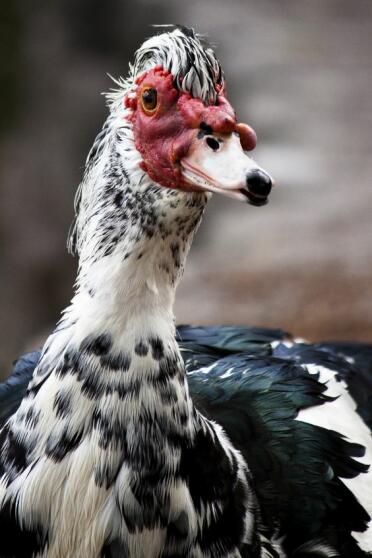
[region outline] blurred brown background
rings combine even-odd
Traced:
[[[25,349],[38,345],[57,320],[60,312],[71,297],[76,262],[66,253],[65,241],[73,213],[73,195],[80,180],[86,154],[107,113],[100,92],[112,87],[107,74],[125,74],[134,49],[152,32],[149,24],[175,22],[190,25],[212,37],[225,70],[231,100],[241,120],[249,122],[258,131],[257,161],[275,177],[278,185],[267,208],[251,208],[223,198],[212,200],[191,254],[176,306],[178,322],[231,322],[281,327],[313,340],[321,338],[352,338],[372,341],[372,3],[368,0],[259,0],[189,0],[182,2],[167,0],[62,0],[58,2],[15,0],[0,5],[0,153],[0,373],[6,375],[12,359]]]

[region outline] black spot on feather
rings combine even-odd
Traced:
[[[142,341],[141,341],[137,343],[135,347],[135,353],[139,356],[146,356],[148,353],[148,346]]]
[[[102,365],[112,370],[128,371],[130,367],[131,362],[131,358],[129,354],[121,352],[122,353],[106,355],[102,356],[100,361]]]
[[[123,191],[119,191],[115,196],[113,202],[114,200],[114,205],[119,208],[121,208],[123,204],[123,198],[124,196]]]
[[[40,417],[41,411],[36,411],[34,407],[31,406],[26,413],[25,418],[26,423],[28,428],[32,429],[36,427],[39,421]]]
[[[168,354],[161,359],[159,369],[159,381],[162,381],[170,379],[176,376],[179,371],[183,370],[180,367],[180,363],[176,355]]]
[[[113,541],[108,541],[104,546],[101,551],[100,558],[129,558],[129,552],[126,544],[123,541],[115,540]]]
[[[180,467],[180,475],[187,483],[189,487],[191,496],[197,511],[201,511],[203,503],[211,503],[217,500],[226,501],[231,495],[231,487],[235,482],[234,474],[228,458],[218,439],[209,432],[205,432],[200,428],[195,437],[193,446],[184,446],[182,453]]]
[[[64,418],[71,413],[71,394],[65,390],[60,389],[62,390],[58,391],[55,397],[53,407],[56,413],[56,416],[60,418]]]
[[[90,399],[97,399],[102,396],[107,386],[101,373],[90,370],[80,370],[78,373],[78,380],[82,382],[81,385],[81,391],[84,395]]]
[[[178,243],[177,242],[173,242],[171,245],[171,249],[173,261],[175,268],[179,268],[181,264],[180,255],[180,247]]]
[[[89,353],[99,356],[106,354],[110,349],[112,345],[112,340],[111,335],[106,333],[107,334],[101,334],[97,336],[91,335],[87,336],[82,342],[80,346],[80,350]]]
[[[178,398],[177,393],[173,385],[172,385],[168,383],[160,390],[160,396],[163,404],[167,405],[171,405],[177,402]]]
[[[95,484],[98,486],[103,487],[107,490],[114,484],[121,469],[122,463],[114,464],[107,462],[101,462],[95,467],[94,476]]]
[[[124,425],[119,420],[115,420],[101,412],[101,409],[95,409],[93,412],[91,427],[99,433],[99,438],[98,443],[101,448],[106,450],[111,443],[123,451],[127,452],[126,434],[126,430]]]
[[[73,374],[77,372],[79,367],[80,361],[80,356],[79,352],[72,348],[69,348],[65,353],[62,362],[57,366],[56,371],[56,375],[62,378],[69,373]]]
[[[53,434],[50,435],[47,441],[45,452],[47,456],[51,459],[56,462],[62,461],[63,458],[70,452],[77,448],[81,442],[82,438],[82,431],[78,432],[70,433],[66,426],[61,434],[57,437]]]
[[[13,431],[9,425],[5,425],[0,434],[0,445],[2,461],[2,465],[0,469],[3,469],[3,472],[7,472],[12,478],[16,475],[22,473],[27,466],[27,460],[28,448],[19,437],[15,435]]]
[[[0,554],[1,558],[32,558],[37,555],[41,555],[48,542],[48,534],[45,532],[35,516],[33,518],[33,525],[32,529],[20,524],[17,515],[15,504],[8,501],[0,508]]]
[[[158,337],[154,337],[149,339],[152,351],[152,355],[155,360],[161,360],[164,355],[164,346],[162,340]]]

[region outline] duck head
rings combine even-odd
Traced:
[[[188,192],[203,191],[220,193],[259,206],[266,204],[272,187],[272,178],[245,153],[254,149],[257,140],[255,132],[249,125],[237,122],[234,110],[226,97],[226,86],[220,66],[212,50],[204,46],[200,38],[189,29],[177,28],[173,32],[155,36],[145,42],[137,52],[133,69],[134,81],[124,97],[126,117],[132,125],[135,145],[142,158],[140,166],[154,182],[164,187]]]

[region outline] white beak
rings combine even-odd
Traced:
[[[256,164],[252,158],[248,157],[242,149],[239,136],[235,133],[229,134],[206,134],[199,131],[192,144],[186,156],[181,159],[182,175],[184,180],[189,184],[200,189],[223,194],[233,198],[248,202],[254,205],[264,205],[267,201],[273,182],[271,177]]]

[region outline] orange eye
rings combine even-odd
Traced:
[[[145,114],[150,115],[154,114],[156,110],[157,106],[157,93],[156,89],[150,87],[143,89],[141,97],[142,107],[145,113]]]

